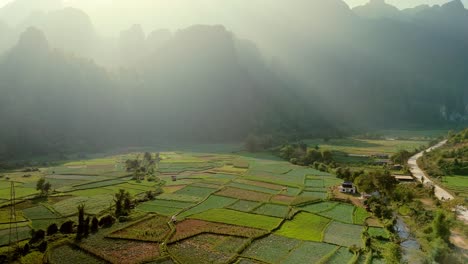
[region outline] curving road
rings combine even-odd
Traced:
[[[433,150],[441,147],[447,143],[447,139],[413,156],[408,160],[408,164],[411,172],[415,178],[424,183],[428,183],[432,184],[435,188],[434,192],[436,197],[440,200],[451,200],[455,198],[448,192],[433,182],[417,164],[417,160],[422,157],[425,152],[429,152]],[[459,206],[457,209],[460,218],[466,222],[468,222],[468,211],[464,206]]]

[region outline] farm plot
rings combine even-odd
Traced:
[[[31,238],[31,228],[28,226],[21,226],[23,227],[18,227],[18,241],[26,240],[27,239]],[[2,229],[4,230],[0,230],[0,246],[8,245],[10,237],[9,236],[10,230],[8,229]],[[16,235],[13,235],[11,239],[14,241],[16,240]]]
[[[363,231],[363,227],[358,225],[346,224],[334,221],[328,226],[328,227],[325,233],[324,241],[330,243],[343,246],[349,247],[353,245],[361,246],[362,242],[361,235]]]
[[[280,191],[254,185],[250,185],[242,183],[234,182],[233,182],[228,185],[229,186],[247,190],[263,192],[264,193],[274,194],[278,194]]]
[[[368,230],[369,235],[372,237],[378,238],[380,237],[385,239],[389,239],[390,238],[390,234],[383,228],[373,227],[369,227]]]
[[[188,186],[186,187],[181,189],[175,192],[174,194],[181,195],[193,196],[195,197],[204,198],[215,192],[218,189],[211,188],[207,188],[192,186]]]
[[[316,176],[333,176],[332,174],[325,172],[324,172],[310,168],[305,168],[297,167],[291,171],[285,174],[285,175],[293,177],[299,177],[303,179],[307,176],[311,176],[309,175]]]
[[[327,202],[323,202],[315,203],[300,207],[302,210],[312,213],[319,213],[330,210],[339,204],[336,202],[331,202],[325,201]]]
[[[291,238],[310,241],[317,241],[319,242],[323,240],[323,230],[326,228],[330,221],[329,219],[316,215],[308,213],[302,212],[296,215],[293,220],[284,222],[280,229],[275,232],[276,234]]]
[[[351,224],[354,222],[353,219],[354,206],[352,205],[340,203],[334,207],[329,210],[320,213],[320,215],[328,217],[334,220],[346,223],[350,223]]]
[[[284,205],[273,204],[267,203],[269,204],[264,204],[254,210],[253,213],[259,214],[276,217],[283,218],[284,218],[288,215],[289,211],[289,207]]]
[[[281,236],[275,235],[270,235],[264,238],[256,240],[242,253],[243,256],[251,258],[262,261],[268,263],[280,263],[280,261],[288,256],[292,250],[302,243],[302,241]]]
[[[365,222],[367,218],[371,216],[364,208],[360,207],[356,207],[354,211],[353,218],[353,223],[356,224],[363,225]]]
[[[121,184],[126,182],[126,180],[122,179],[112,179],[110,180],[98,181],[94,182],[77,185],[73,186],[73,190],[78,190],[91,189],[110,186]]]
[[[251,201],[244,200],[240,200],[230,205],[228,208],[229,209],[237,210],[238,211],[249,212],[251,211],[260,205],[262,203]]]
[[[16,198],[23,198],[29,196],[35,195],[39,193],[35,188],[21,187],[15,187],[15,192]],[[8,188],[6,189],[1,189],[0,192],[0,197],[6,199],[10,197],[10,189]]]
[[[67,245],[65,245],[52,249],[48,259],[51,264],[73,263],[88,264],[105,264],[106,262],[97,258],[90,254],[83,251],[83,250]]]
[[[164,193],[162,194],[157,196],[157,199],[164,200],[178,201],[196,203],[200,201],[204,199],[203,198],[192,196],[176,194],[177,193]]]
[[[267,230],[271,230],[275,228],[280,224],[282,220],[278,218],[268,216],[246,213],[232,210],[224,209],[211,209],[211,210],[198,214],[191,216],[191,218],[203,220],[229,224],[249,227]]]
[[[52,219],[59,218],[57,215],[44,206],[42,205],[40,205],[35,207],[24,209],[22,210],[24,215],[29,219],[32,220],[48,219]]]
[[[298,247],[293,250],[285,259],[281,261],[281,264],[287,264],[310,263],[323,263],[326,257],[331,254],[338,249],[338,246],[333,245],[325,243],[313,242],[305,241]],[[347,263],[346,261],[342,263]]]
[[[177,242],[169,245],[169,253],[173,256],[181,263],[212,263],[217,264],[226,263],[236,255],[244,246],[248,239],[246,238],[209,234],[203,234]]]
[[[299,195],[302,197],[315,197],[321,199],[326,199],[328,196],[327,192],[308,191],[304,191]]]
[[[241,179],[236,180],[234,181],[236,182],[253,186],[262,187],[267,189],[280,191],[282,190],[284,186],[279,185],[265,182],[254,181]]]
[[[154,200],[142,203],[138,205],[137,209],[146,212],[151,212],[156,213],[167,216],[173,215],[178,212],[185,208],[187,208],[195,205],[195,203],[193,203],[178,201],[163,200],[157,199],[158,200]]]
[[[154,216],[146,220],[140,221],[125,228],[113,232],[107,237],[114,238],[127,239],[144,241],[153,242],[162,242],[163,238],[167,235],[170,230],[165,217],[158,216]]]
[[[328,259],[327,263],[332,264],[336,264],[349,263],[350,261],[354,256],[354,254],[349,251],[348,248],[342,247],[341,247]]]
[[[267,201],[271,198],[271,194],[264,193],[236,188],[230,187],[226,187],[216,193],[216,195],[224,196],[238,199],[254,201]]]
[[[249,174],[256,175],[258,174],[263,175],[265,174],[276,175],[286,174],[287,173],[292,169],[290,164],[286,162],[275,162],[260,160],[256,159],[258,160],[253,160],[250,164]]]
[[[64,200],[56,203],[52,206],[55,211],[59,213],[63,216],[69,216],[74,215],[78,213],[77,205],[81,204],[85,204],[85,211],[87,214],[91,214],[95,215],[109,208],[109,207],[113,202],[113,195],[97,195],[92,197],[75,197]]]
[[[162,187],[162,188],[165,194],[166,193],[173,193],[185,187],[187,185],[174,185],[172,186],[166,186]]]
[[[291,196],[283,195],[276,195],[271,198],[272,203],[273,202],[278,203],[285,204],[289,205],[290,204],[294,201],[295,197]]]
[[[174,162],[170,162],[164,161],[160,163],[159,168],[160,172],[165,173],[180,173],[186,171],[202,171],[212,169],[217,165],[213,164],[207,163],[194,162],[190,163]]]
[[[225,207],[235,202],[237,200],[232,198],[213,195],[207,199],[207,200],[200,204],[180,214],[178,217],[182,219],[191,215],[196,214],[197,214],[210,210],[210,209],[221,208]]]
[[[176,232],[170,240],[171,243],[177,241],[178,241],[200,234],[204,233],[208,233],[224,235],[228,235],[242,237],[246,237],[251,238],[260,236],[266,233],[266,231],[258,229],[237,226],[224,224],[192,219],[188,219],[181,222],[176,225]]]

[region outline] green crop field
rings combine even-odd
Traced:
[[[209,210],[213,209],[222,208],[234,203],[237,200],[232,198],[212,195],[207,200],[200,204],[180,214],[178,217],[181,218],[187,217],[196,214],[202,213]]]
[[[291,238],[312,241],[322,241],[323,237],[323,231],[327,226],[330,221],[329,219],[316,215],[308,213],[299,213],[290,221],[285,222],[275,233],[279,235],[285,236]]]
[[[346,223],[354,223],[353,218],[354,206],[352,205],[340,203],[334,207],[329,210],[321,212],[320,215],[328,217],[334,220],[335,220]]]
[[[241,212],[232,210],[224,209],[211,209],[211,210],[198,214],[190,216],[191,218],[203,220],[229,224],[249,227],[268,230],[271,230],[275,228],[281,223],[281,219],[279,218]]]
[[[259,214],[276,217],[283,218],[287,216],[289,212],[289,207],[284,205],[272,204],[264,204],[254,210],[253,213]]]
[[[288,264],[309,263],[322,263],[323,259],[336,250],[338,246],[324,243],[312,242],[306,241],[301,244],[292,251],[285,259],[280,262],[283,264]]]
[[[301,244],[300,240],[288,238],[282,236],[274,235],[270,235],[264,238],[256,240],[243,252],[243,256],[255,259],[268,263],[279,263],[283,259],[287,257],[294,248]]]
[[[276,263],[280,264],[307,263],[347,263],[354,256],[345,252],[352,245],[362,246],[361,234],[364,229],[364,221],[369,214],[362,208],[357,208],[352,205],[328,200],[332,187],[341,184],[342,180],[329,173],[324,173],[308,167],[297,166],[265,154],[235,153],[163,152],[160,170],[148,182],[148,175],[141,181],[132,180],[133,172],[126,172],[125,160],[142,157],[143,153],[132,153],[86,160],[72,161],[55,167],[45,168],[26,177],[19,171],[5,172],[10,180],[14,180],[18,198],[28,196],[27,201],[18,202],[17,209],[21,240],[29,239],[31,228],[45,230],[52,223],[60,225],[69,219],[77,223],[78,205],[84,204],[86,216],[100,218],[115,211],[115,194],[121,189],[128,191],[135,204],[128,216],[118,218],[111,228],[101,228],[78,243],[73,235],[59,234],[57,245],[51,241],[50,250],[46,255],[50,263],[61,263],[68,261],[87,263],[231,263],[255,264]],[[9,213],[7,205],[10,193],[10,183],[3,177],[0,181],[0,199],[6,207],[0,210],[0,244],[5,245],[8,241]],[[53,186],[48,198],[37,196],[36,183],[43,175]],[[383,229],[368,228],[371,237],[389,237]],[[158,194],[152,200],[145,196],[146,191],[153,191]],[[172,180],[173,175],[177,175],[177,181]],[[169,223],[173,215],[176,221]]]
[[[324,241],[330,243],[347,247],[349,247],[353,245],[360,246],[362,245],[362,241],[361,236],[363,231],[363,227],[358,225],[346,224],[334,221],[328,226],[325,232]]]
[[[231,205],[227,208],[230,209],[236,210],[240,211],[249,212],[251,211],[260,205],[261,203],[253,201],[241,200],[240,200]]]

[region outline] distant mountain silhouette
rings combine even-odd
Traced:
[[[3,20],[11,26],[15,26],[20,23],[25,19],[30,16],[31,12],[40,11],[44,12],[58,9],[62,7],[62,0],[15,0],[0,8],[0,20]]]
[[[362,6],[360,6],[353,8],[353,11],[357,14],[362,17],[369,18],[398,18],[401,14],[399,9],[393,6],[386,3],[385,0],[371,0],[370,2]]]

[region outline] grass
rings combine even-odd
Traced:
[[[244,256],[252,258],[268,263],[278,263],[289,255],[291,251],[302,242],[299,240],[288,238],[282,236],[274,235],[270,235],[266,237],[255,241],[241,254]]]
[[[324,243],[312,242],[307,241],[302,243],[299,247],[295,248],[287,257],[287,258],[280,262],[283,264],[288,264],[309,263],[320,263],[322,259],[329,254],[337,249],[337,246],[329,244]],[[345,263],[347,262],[342,262]]]
[[[364,224],[366,219],[371,216],[364,208],[360,207],[356,207],[353,216],[353,223],[356,224],[362,225]]]
[[[214,209],[198,214],[191,216],[191,218],[203,220],[229,224],[249,227],[268,230],[271,230],[275,228],[281,223],[281,219],[273,217],[253,214],[231,210],[225,209]]]
[[[346,224],[334,221],[328,226],[328,227],[325,233],[324,241],[333,244],[349,247],[353,245],[361,246],[362,242],[361,235],[364,227],[358,225]]]
[[[269,204],[264,204],[254,210],[253,213],[259,214],[276,217],[283,218],[284,218],[288,215],[289,211],[289,207],[288,206],[275,204],[267,203]]]
[[[334,220],[346,223],[350,223],[351,224],[354,222],[353,219],[354,206],[349,204],[339,203],[334,207],[329,210],[320,213],[320,215],[328,217]]]
[[[230,209],[246,212],[249,212],[260,205],[260,203],[259,202],[243,200],[240,200],[231,205],[227,208]]]
[[[235,202],[237,200],[232,198],[213,195],[207,199],[207,200],[200,204],[180,214],[178,217],[182,219],[191,215],[196,214],[202,213],[209,210],[218,208],[222,208],[227,206]]]
[[[155,213],[166,216],[171,216],[176,214],[182,210],[180,208],[161,206],[149,203],[144,203],[137,206],[137,209],[144,212]]]
[[[282,225],[280,229],[275,232],[275,234],[281,235],[286,237],[310,241],[322,241],[323,237],[323,231],[326,227],[330,221],[329,219],[316,215],[308,213],[303,212],[296,215],[291,221],[287,221]]]

